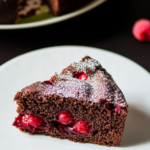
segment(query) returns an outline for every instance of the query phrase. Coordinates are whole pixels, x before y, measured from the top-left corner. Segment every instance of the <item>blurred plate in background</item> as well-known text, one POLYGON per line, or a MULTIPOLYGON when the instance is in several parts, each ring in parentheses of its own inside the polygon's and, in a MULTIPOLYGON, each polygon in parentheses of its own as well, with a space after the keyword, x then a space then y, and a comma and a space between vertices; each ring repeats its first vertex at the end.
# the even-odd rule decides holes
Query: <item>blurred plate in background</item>
POLYGON ((66 20, 82 14, 98 6, 107 0, 94 0, 94 1, 87 5, 75 11, 61 16, 57 16, 57 17, 52 15, 51 13, 45 13, 38 15, 23 19, 18 20, 18 24, 4 25, 0 25, 0 29, 18 29, 29 28, 42 26, 50 24, 52 24, 66 20))

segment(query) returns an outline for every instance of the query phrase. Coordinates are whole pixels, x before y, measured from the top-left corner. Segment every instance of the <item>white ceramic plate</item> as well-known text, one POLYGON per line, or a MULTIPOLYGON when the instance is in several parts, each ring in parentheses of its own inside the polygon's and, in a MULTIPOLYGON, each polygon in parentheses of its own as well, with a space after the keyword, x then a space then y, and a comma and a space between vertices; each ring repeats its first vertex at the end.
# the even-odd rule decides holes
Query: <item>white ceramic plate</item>
POLYGON ((98 6, 107 0, 96 0, 92 2, 84 7, 82 7, 82 8, 70 13, 60 16, 48 19, 41 21, 34 22, 30 23, 17 24, 9 25, 0 25, 0 29, 18 29, 29 28, 42 26, 50 24, 52 24, 66 20, 74 17, 84 13, 98 6))
POLYGON ((47 48, 25 54, 15 58, 7 62, 0 67, 0 149, 3 150, 58 150, 102 150, 107 150, 111 149, 114 150, 118 149, 131 150, 142 150, 140 149, 149 150, 150 148, 150 74, 138 65, 132 61, 126 58, 116 54, 104 50, 93 48, 88 47, 68 46, 63 46, 61 47, 55 47, 47 48), (58 74, 63 68, 67 66, 74 61, 78 61, 86 55, 88 55, 98 60, 107 71, 111 73, 113 77, 125 95, 126 98, 129 105, 129 113, 127 118, 125 130, 123 138, 120 147, 110 147, 102 146, 91 144, 83 144, 71 142, 67 140, 62 140, 42 135, 34 135, 32 136, 26 133, 19 132, 19 130, 12 126, 14 119, 17 115, 16 110, 17 106, 13 99, 16 92, 25 86, 37 81, 42 81, 50 78, 57 70, 58 74))

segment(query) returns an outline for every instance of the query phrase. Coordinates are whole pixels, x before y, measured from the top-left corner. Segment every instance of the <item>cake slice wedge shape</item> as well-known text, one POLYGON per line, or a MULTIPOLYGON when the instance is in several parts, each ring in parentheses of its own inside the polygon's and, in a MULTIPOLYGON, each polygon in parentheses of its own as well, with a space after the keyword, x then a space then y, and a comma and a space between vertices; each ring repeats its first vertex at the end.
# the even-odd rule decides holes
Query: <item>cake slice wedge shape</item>
POLYGON ((99 62, 86 55, 80 62, 73 63, 63 70, 60 74, 56 74, 49 80, 34 83, 24 88, 15 95, 14 99, 18 106, 17 110, 18 114, 13 124, 15 126, 24 132, 28 132, 31 134, 43 134, 62 139, 68 139, 75 142, 90 143, 109 146, 119 146, 120 142, 121 142, 125 125, 125 121, 128 113, 128 105, 122 92, 115 82, 110 74, 101 66, 99 62))

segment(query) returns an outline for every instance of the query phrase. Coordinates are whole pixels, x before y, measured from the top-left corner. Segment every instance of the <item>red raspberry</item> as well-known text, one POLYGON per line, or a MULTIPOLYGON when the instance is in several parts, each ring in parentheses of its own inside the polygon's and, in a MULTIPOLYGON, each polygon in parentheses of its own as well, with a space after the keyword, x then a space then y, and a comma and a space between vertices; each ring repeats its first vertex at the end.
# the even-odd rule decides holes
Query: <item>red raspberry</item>
POLYGON ((75 123, 73 127, 75 131, 79 132, 77 133, 81 133, 85 134, 89 133, 89 129, 90 130, 87 122, 83 121, 79 121, 75 123))
POLYGON ((29 126, 28 125, 35 127, 35 128, 39 126, 44 123, 43 119, 40 117, 34 115, 26 114, 22 117, 22 121, 25 125, 29 126))
POLYGON ((150 41, 150 21, 145 19, 141 19, 139 20, 135 23, 133 27, 132 32, 135 38, 140 41, 150 41))
POLYGON ((83 72, 77 72, 72 76, 75 78, 77 78, 81 80, 87 80, 88 79, 88 75, 83 72))
POLYGON ((88 75, 87 74, 83 74, 79 76, 79 79, 82 80, 87 80, 88 79, 88 75))
POLYGON ((19 127, 21 127, 25 125, 22 121, 22 116, 24 115, 20 114, 19 113, 18 117, 16 117, 14 122, 13 125, 19 127))
POLYGON ((48 84, 53 84, 48 80, 44 81, 43 82, 43 83, 48 84))
POLYGON ((119 114, 121 114, 121 107, 119 106, 118 105, 115 109, 115 111, 119 114))
POLYGON ((58 122, 60 122, 62 124, 67 125, 72 123, 73 121, 73 117, 71 113, 67 111, 63 110, 65 111, 61 111, 58 115, 58 122))

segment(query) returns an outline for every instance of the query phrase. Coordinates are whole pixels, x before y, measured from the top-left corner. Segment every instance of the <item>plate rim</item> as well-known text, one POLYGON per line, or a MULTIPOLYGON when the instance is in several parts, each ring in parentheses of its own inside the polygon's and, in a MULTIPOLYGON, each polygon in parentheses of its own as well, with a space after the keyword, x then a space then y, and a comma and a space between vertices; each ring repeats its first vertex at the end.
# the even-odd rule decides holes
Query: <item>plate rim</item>
POLYGON ((100 5, 106 1, 108 0, 96 0, 83 7, 77 10, 67 14, 57 17, 51 19, 47 19, 42 21, 40 21, 29 23, 20 24, 6 25, 0 25, 0 30, 4 30, 19 29, 23 29, 37 27, 48 25, 64 21, 77 16, 87 12, 91 10, 100 5))
POLYGON ((112 54, 112 55, 116 55, 123 58, 123 59, 127 59, 125 60, 129 61, 135 65, 137 65, 139 67, 149 75, 150 75, 150 72, 147 70, 142 66, 136 62, 131 59, 127 57, 122 55, 115 52, 100 48, 90 46, 78 45, 62 45, 58 46, 53 46, 41 48, 30 51, 19 55, 5 62, 1 65, 0 66, 0 71, 6 66, 20 59, 25 56, 30 55, 35 55, 33 54, 38 52, 39 53, 43 51, 46 51, 50 49, 55 49, 63 47, 70 48, 70 49, 74 47, 79 48, 83 48, 92 49, 94 51, 101 51, 112 54))

